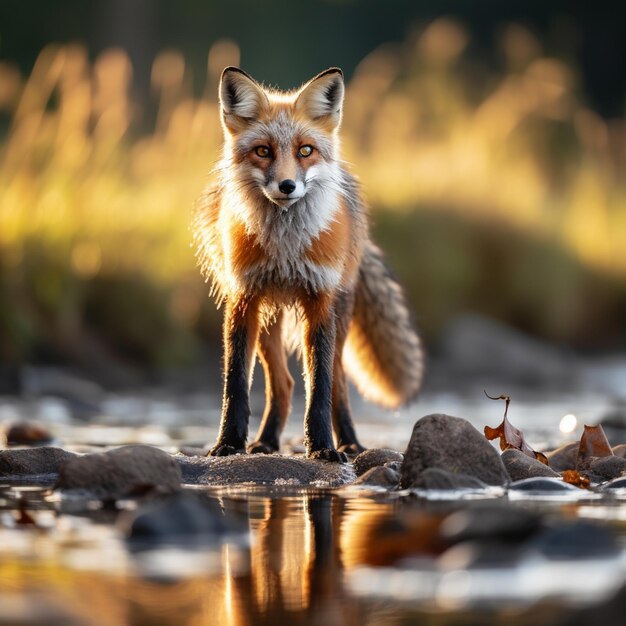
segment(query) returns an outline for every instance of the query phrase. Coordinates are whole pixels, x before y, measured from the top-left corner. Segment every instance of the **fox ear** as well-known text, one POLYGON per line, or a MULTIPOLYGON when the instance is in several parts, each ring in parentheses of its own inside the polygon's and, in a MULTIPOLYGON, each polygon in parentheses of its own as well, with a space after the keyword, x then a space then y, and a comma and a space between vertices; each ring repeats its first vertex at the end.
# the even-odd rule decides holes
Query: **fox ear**
POLYGON ((267 98, 260 85, 251 77, 240 69, 235 67, 226 67, 222 73, 219 90, 219 95, 222 111, 222 120, 225 127, 234 134, 241 131, 260 115, 261 111, 268 103, 267 98))
POLYGON ((303 87, 296 101, 296 108, 302 111, 310 118, 328 125, 332 129, 337 128, 341 121, 342 108, 344 96, 343 72, 338 68, 329 68, 315 77, 303 87))

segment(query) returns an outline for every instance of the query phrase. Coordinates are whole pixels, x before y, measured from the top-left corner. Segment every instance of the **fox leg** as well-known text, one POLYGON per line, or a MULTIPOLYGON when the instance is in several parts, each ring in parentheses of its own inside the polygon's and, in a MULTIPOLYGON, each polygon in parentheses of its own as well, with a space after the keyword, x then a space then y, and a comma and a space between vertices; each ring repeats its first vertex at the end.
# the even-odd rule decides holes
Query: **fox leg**
POLYGON ((279 438, 291 409, 291 399, 294 383, 288 369, 287 356, 282 340, 282 310, 277 316, 275 321, 265 331, 261 331, 258 343, 258 352, 264 369, 266 405, 263 418, 255 441, 248 446, 248 453, 271 453, 279 450, 279 438))
POLYGON ((233 302, 227 302, 224 319, 224 381, 222 411, 219 435, 216 444, 209 453, 212 456, 222 456, 244 452, 246 443, 250 411, 249 406, 249 385, 256 341, 258 334, 258 300, 240 299, 233 302))
POLYGON ((338 462, 346 462, 346 456, 335 449, 332 436, 332 384, 334 353, 336 332, 336 323, 333 303, 329 296, 307 297, 301 302, 303 314, 303 358, 306 387, 306 405, 304 422, 305 444, 308 457, 338 462))
POLYGON ((350 454, 358 454, 365 449, 358 440, 352 419, 349 398, 349 390, 345 373, 342 362, 342 355, 348 332, 354 304, 354 294, 345 291, 338 299, 336 305, 336 337, 333 373, 333 408, 332 412, 333 428, 338 450, 350 454))

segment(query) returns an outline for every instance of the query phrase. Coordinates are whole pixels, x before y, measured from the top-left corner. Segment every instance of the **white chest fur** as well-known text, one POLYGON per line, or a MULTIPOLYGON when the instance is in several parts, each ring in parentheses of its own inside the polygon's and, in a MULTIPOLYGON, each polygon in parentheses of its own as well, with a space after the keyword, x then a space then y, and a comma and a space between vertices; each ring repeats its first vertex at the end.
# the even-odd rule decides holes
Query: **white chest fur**
POLYGON ((315 188, 287 209, 268 204, 259 206, 242 203, 240 198, 227 203, 226 209, 235 213, 265 252, 265 259, 238 272, 227 262, 228 281, 237 290, 263 289, 267 287, 288 288, 300 287, 312 292, 337 288, 341 278, 341 272, 338 268, 317 264, 306 255, 312 243, 322 232, 330 227, 340 210, 340 194, 334 189, 315 188))

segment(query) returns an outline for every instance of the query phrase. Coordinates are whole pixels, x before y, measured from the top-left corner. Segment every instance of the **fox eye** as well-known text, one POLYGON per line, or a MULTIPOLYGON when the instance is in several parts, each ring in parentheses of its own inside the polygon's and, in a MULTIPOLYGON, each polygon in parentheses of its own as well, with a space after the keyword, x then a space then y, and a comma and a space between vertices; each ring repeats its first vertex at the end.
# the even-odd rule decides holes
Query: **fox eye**
POLYGON ((298 156, 301 157, 307 157, 311 155, 313 151, 313 147, 310 145, 304 145, 299 148, 298 152, 298 156))
POLYGON ((257 146, 254 150, 255 154, 260 157, 263 158, 267 158, 269 157, 271 152, 269 147, 267 146, 257 146))

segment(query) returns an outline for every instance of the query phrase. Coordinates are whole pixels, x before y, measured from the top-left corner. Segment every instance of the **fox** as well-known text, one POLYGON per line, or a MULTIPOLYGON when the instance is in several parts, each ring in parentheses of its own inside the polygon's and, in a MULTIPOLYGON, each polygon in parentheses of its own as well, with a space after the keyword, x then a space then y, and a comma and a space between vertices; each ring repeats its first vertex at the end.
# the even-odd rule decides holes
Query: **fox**
POLYGON ((216 181, 206 187, 198 200, 192 227, 199 265, 223 314, 223 390, 221 419, 217 441, 207 454, 214 456, 278 452, 280 437, 290 412, 294 382, 288 367, 290 344, 289 319, 296 319, 305 386, 304 439, 307 458, 343 463, 365 449, 358 439, 351 414, 347 374, 365 397, 386 408, 397 408, 413 400, 421 387, 424 368, 423 348, 403 291, 386 264, 383 254, 370 238, 367 211, 357 180, 340 157, 340 133, 345 89, 342 69, 332 66, 295 90, 286 92, 264 86, 238 67, 225 67, 219 83, 219 102, 224 139, 222 156, 215 170, 216 181), (265 384, 265 408, 256 438, 248 445, 249 393, 257 354, 263 367, 265 384))

